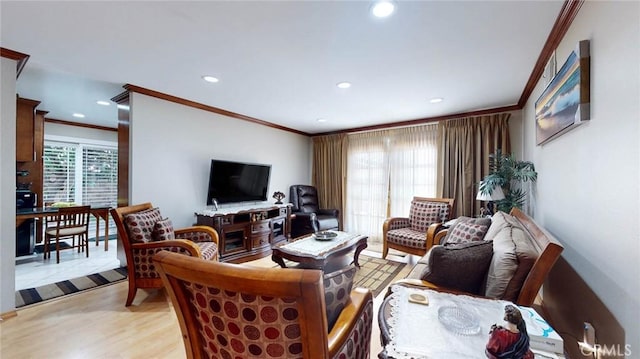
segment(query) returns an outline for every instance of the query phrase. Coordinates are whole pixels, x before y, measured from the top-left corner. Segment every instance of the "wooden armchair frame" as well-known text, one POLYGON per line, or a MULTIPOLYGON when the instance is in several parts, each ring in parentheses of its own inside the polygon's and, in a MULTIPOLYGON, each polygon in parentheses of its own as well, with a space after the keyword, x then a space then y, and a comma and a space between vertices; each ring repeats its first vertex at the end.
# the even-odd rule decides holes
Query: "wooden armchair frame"
POLYGON ((179 320, 186 352, 188 358, 204 358, 203 341, 198 328, 200 317, 193 308, 188 291, 182 283, 187 282, 208 288, 213 288, 237 293, 278 298, 289 298, 297 303, 302 347, 302 351, 299 355, 303 358, 332 358, 341 352, 358 321, 366 310, 371 315, 373 298, 370 290, 357 288, 351 292, 351 300, 341 312, 332 330, 328 333, 328 324, 325 312, 325 301, 323 285, 323 275, 320 270, 304 269, 261 268, 244 265, 206 261, 165 251, 157 254, 153 258, 172 301, 179 320))
MULTIPOLYGON (((441 223, 436 223, 430 226, 427 232, 424 233, 426 242, 424 248, 417 248, 401 245, 396 243, 388 242, 387 237, 388 231, 395 229, 410 227, 410 218, 406 217, 392 217, 386 219, 383 225, 383 249, 382 256, 383 260, 387 256, 389 249, 395 249, 407 253, 415 255, 422 256, 426 253, 433 243, 429 243, 429 241, 441 227, 441 223)), ((449 214, 445 221, 450 219, 454 212, 455 199, 451 198, 437 198, 415 197, 414 196, 413 201, 445 203, 449 205, 449 214)))
MULTIPOLYGON (((180 248, 194 257, 203 257, 200 248, 192 241, 188 239, 178 239, 144 243, 132 243, 129 238, 128 232, 125 226, 124 219, 126 215, 154 208, 150 202, 141 204, 111 209, 111 214, 116 224, 118 235, 126 256, 129 287, 127 299, 125 305, 130 306, 134 300, 138 288, 163 288, 163 282, 159 275, 155 278, 137 278, 135 270, 133 251, 137 249, 157 250, 163 248, 180 248)), ((176 237, 183 236, 187 236, 191 233, 196 232, 203 232, 209 235, 216 244, 218 244, 218 234, 213 228, 205 226, 194 226, 175 230, 176 237)), ((215 260, 219 259, 217 254, 215 260)))

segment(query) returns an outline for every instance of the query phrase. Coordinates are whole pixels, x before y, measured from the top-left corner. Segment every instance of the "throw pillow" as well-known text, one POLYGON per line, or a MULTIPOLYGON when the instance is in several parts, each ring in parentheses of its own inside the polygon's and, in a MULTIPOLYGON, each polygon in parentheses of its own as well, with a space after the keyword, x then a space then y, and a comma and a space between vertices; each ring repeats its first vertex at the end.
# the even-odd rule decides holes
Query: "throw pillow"
POLYGON ((129 236, 130 241, 134 243, 146 243, 152 241, 152 234, 155 223, 162 219, 159 208, 154 208, 142 211, 125 215, 124 220, 125 226, 129 236))
POLYGON ((166 218, 155 223, 152 234, 152 241, 159 241, 170 240, 175 239, 175 234, 173 225, 170 219, 166 218))
POLYGON ((428 254, 428 263, 421 276, 422 279, 442 287, 449 289, 457 290, 473 294, 479 294, 493 254, 493 249, 492 242, 484 241, 466 243, 444 246, 439 245, 432 247, 428 254))
POLYGON ((356 270, 356 266, 349 266, 350 267, 324 275, 324 287, 326 310, 329 332, 337 320, 337 319, 344 308, 350 300, 350 293, 352 288, 356 270))
POLYGON ((428 228, 431 224, 440 222, 442 221, 441 212, 441 205, 427 202, 412 201, 409 217, 411 229, 421 232, 427 232, 428 228))
POLYGON ((493 240, 496 235, 503 229, 507 227, 511 226, 511 222, 507 220, 507 217, 511 217, 510 215, 498 210, 491 218, 491 224, 485 236, 484 240, 493 240))
POLYGON ((459 217, 453 226, 448 230, 443 242, 444 245, 449 245, 454 244, 465 243, 482 240, 487 232, 491 223, 491 218, 481 218, 459 217))

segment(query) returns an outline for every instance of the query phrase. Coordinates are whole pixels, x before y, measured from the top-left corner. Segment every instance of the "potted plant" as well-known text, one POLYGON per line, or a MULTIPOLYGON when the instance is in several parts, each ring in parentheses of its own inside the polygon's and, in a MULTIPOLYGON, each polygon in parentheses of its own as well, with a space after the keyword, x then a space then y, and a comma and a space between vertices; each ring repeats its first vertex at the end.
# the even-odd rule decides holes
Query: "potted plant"
POLYGON ((479 191, 483 194, 490 195, 496 187, 500 187, 504 194, 504 199, 495 201, 498 210, 508 213, 513 207, 522 208, 527 193, 521 188, 521 184, 528 181, 535 182, 537 179, 537 174, 533 163, 528 161, 519 161, 511 154, 503 154, 499 149, 494 153, 489 155, 489 174, 479 183, 479 191))

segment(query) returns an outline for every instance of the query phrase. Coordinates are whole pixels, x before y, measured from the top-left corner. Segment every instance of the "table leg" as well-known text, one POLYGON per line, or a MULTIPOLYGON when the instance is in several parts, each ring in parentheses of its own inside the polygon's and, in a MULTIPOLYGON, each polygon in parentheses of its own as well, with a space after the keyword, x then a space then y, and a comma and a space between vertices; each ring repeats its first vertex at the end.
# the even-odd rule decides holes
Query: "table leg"
POLYGON ((286 268, 286 265, 282 257, 278 256, 274 254, 272 256, 272 260, 278 264, 283 268, 286 268))
POLYGON ((108 251, 109 237, 109 213, 108 211, 105 217, 105 251, 108 251))
POLYGON ((361 244, 356 247, 354 255, 353 264, 358 268, 360 268, 360 266, 358 261, 360 252, 366 248, 367 248, 368 244, 367 246, 366 240, 365 242, 361 244))
POLYGON ((96 220, 96 236, 95 238, 96 246, 99 246, 99 229, 100 217, 97 215, 95 216, 96 220))

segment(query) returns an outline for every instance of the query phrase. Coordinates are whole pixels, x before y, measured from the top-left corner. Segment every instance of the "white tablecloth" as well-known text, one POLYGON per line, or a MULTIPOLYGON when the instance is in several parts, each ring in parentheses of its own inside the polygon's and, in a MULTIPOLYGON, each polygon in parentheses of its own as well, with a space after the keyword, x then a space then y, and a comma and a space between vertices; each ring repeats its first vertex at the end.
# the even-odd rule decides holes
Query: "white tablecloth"
POLYGON ((391 315, 388 322, 391 340, 387 348, 388 355, 397 358, 470 358, 486 359, 485 347, 489 337, 489 330, 493 324, 503 324, 504 306, 511 303, 506 301, 492 300, 412 288, 396 285, 392 286, 393 296, 390 301, 391 309, 391 315), (459 307, 475 316, 479 322, 480 332, 474 335, 463 335, 454 333, 443 326, 438 317, 438 309, 444 306, 454 306, 459 307), (419 293, 428 297, 429 305, 418 304, 409 302, 408 298, 411 293, 419 293))

